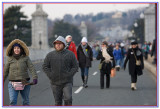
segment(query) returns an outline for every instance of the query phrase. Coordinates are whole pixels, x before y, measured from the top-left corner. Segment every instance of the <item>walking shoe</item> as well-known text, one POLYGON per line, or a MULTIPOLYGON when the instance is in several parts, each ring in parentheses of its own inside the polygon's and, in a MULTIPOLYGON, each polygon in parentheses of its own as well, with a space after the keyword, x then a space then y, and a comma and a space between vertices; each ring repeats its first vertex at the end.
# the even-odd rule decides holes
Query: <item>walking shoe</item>
POLYGON ((99 88, 102 89, 104 89, 104 87, 99 88))
POLYGON ((84 84, 84 88, 87 88, 89 86, 86 84, 84 84))
POLYGON ((134 84, 134 90, 138 89, 136 87, 136 83, 132 83, 134 84))
POLYGON ((134 83, 131 83, 131 90, 135 90, 134 87, 134 83))

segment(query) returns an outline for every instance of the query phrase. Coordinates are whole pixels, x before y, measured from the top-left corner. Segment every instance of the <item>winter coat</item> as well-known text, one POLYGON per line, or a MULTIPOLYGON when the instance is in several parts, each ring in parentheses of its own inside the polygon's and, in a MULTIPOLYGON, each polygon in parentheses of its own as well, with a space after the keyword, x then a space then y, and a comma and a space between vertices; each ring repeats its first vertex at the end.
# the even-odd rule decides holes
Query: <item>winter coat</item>
POLYGON ((43 66, 43 71, 45 72, 49 79, 51 83, 51 84, 56 85, 60 85, 68 83, 72 83, 73 77, 75 73, 76 73, 78 69, 78 65, 76 57, 75 57, 74 53, 66 49, 61 50, 63 51, 56 51, 56 50, 49 53, 47 55, 44 61, 43 66))
POLYGON ((102 52, 101 50, 99 51, 97 58, 96 58, 97 60, 102 60, 99 62, 102 63, 102 69, 100 71, 107 74, 110 74, 111 73, 111 69, 115 67, 115 60, 114 60, 114 56, 113 56, 112 50, 109 48, 106 49, 107 52, 111 57, 113 57, 113 58, 111 59, 112 60, 112 63, 110 62, 108 63, 103 62, 106 59, 103 57, 102 52), (102 62, 103 62, 103 63, 102 62))
POLYGON ((113 53, 115 60, 119 60, 123 58, 122 57, 121 49, 116 50, 118 49, 114 49, 113 53))
POLYGON ((37 74, 33 64, 32 63, 29 57, 29 51, 25 43, 22 41, 18 39, 14 40, 13 40, 8 46, 6 50, 6 54, 8 57, 6 64, 5 63, 4 73, 3 78, 4 76, 4 82, 9 74, 9 80, 12 81, 18 81, 16 80, 20 81, 26 79, 28 80, 30 78, 28 72, 28 68, 29 70, 32 74, 32 78, 35 79, 37 78, 37 74), (18 60, 14 57, 9 55, 12 51, 13 50, 12 46, 16 43, 17 43, 21 45, 26 55, 21 55, 19 59, 18 60))
POLYGON ((89 57, 86 57, 80 44, 77 49, 77 57, 79 62, 79 66, 80 68, 91 67, 91 61, 93 61, 93 53, 91 48, 88 44, 86 49, 88 50, 87 51, 89 57))
POLYGON ((68 49, 69 50, 73 52, 75 55, 77 60, 77 56, 76 45, 73 43, 75 42, 71 42, 68 49))
POLYGON ((143 53, 144 52, 149 52, 150 50, 150 49, 149 45, 145 44, 142 46, 143 53))
POLYGON ((138 61, 139 59, 141 61, 141 65, 139 66, 136 65, 136 60, 132 50, 132 48, 128 50, 127 56, 125 60, 124 66, 125 68, 128 61, 129 59, 129 66, 128 64, 129 69, 129 73, 130 75, 134 75, 136 71, 137 73, 137 75, 142 75, 143 74, 142 69, 144 69, 144 65, 143 58, 142 50, 138 48, 137 50, 134 50, 134 52, 138 61), (137 54, 137 53, 139 50, 140 54, 137 54))

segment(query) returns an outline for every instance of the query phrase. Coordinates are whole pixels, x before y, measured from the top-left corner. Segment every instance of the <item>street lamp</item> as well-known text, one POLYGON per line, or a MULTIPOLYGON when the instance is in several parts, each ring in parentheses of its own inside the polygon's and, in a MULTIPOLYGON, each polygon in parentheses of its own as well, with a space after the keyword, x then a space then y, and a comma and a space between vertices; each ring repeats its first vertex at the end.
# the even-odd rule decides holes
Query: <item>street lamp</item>
POLYGON ((143 11, 140 15, 140 21, 141 29, 140 27, 141 31, 141 33, 140 40, 142 45, 144 42, 144 15, 143 11), (142 29, 142 27, 143 27, 143 28, 142 29))
POLYGON ((138 25, 136 21, 134 24, 134 27, 138 27, 138 25))
POLYGON ((55 36, 56 39, 58 37, 56 33, 55 36))
POLYGON ((15 35, 18 40, 18 37, 16 33, 17 33, 18 26, 16 24, 14 25, 15 35))
POLYGON ((144 17, 144 13, 141 13, 140 16, 141 19, 145 18, 144 17))

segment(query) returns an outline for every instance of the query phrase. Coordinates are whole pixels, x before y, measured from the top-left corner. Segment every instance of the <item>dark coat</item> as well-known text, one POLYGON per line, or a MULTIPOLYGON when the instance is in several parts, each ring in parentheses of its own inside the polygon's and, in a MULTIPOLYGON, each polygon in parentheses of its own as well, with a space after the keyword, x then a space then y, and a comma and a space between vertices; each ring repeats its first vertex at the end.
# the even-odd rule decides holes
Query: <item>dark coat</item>
POLYGON ((144 65, 143 58, 142 50, 138 48, 138 50, 134 50, 134 52, 137 58, 137 60, 141 60, 141 65, 140 66, 136 66, 136 60, 134 55, 132 49, 129 49, 128 52, 127 56, 125 60, 124 67, 126 67, 126 65, 129 59, 129 67, 128 65, 129 69, 129 74, 132 75, 133 75, 136 71, 137 75, 142 75, 143 74, 142 69, 144 69, 144 65), (140 55, 137 56, 137 51, 139 50, 141 52, 140 55))
POLYGON ((68 50, 65 49, 61 51, 57 51, 55 50, 47 54, 47 55, 44 61, 43 66, 43 70, 46 74, 50 80, 51 84, 56 85, 62 85, 68 83, 72 83, 73 77, 76 72, 77 72, 78 68, 77 60, 73 52, 72 52, 68 50))
POLYGON ((114 57, 111 49, 108 48, 106 49, 107 52, 110 56, 113 57, 113 59, 111 59, 112 60, 112 63, 110 62, 108 63, 103 62, 106 59, 103 57, 101 49, 98 54, 97 58, 95 59, 100 60, 101 59, 100 63, 102 63, 102 69, 100 71, 104 73, 110 74, 111 73, 111 69, 115 67, 115 60, 114 60, 114 57), (103 63, 102 63, 103 62, 103 63))
POLYGON ((77 56, 79 63, 79 67, 82 68, 87 67, 91 67, 91 61, 93 61, 93 53, 91 47, 88 45, 86 49, 87 49, 87 52, 89 57, 86 57, 81 46, 82 45, 79 45, 77 51, 77 56))

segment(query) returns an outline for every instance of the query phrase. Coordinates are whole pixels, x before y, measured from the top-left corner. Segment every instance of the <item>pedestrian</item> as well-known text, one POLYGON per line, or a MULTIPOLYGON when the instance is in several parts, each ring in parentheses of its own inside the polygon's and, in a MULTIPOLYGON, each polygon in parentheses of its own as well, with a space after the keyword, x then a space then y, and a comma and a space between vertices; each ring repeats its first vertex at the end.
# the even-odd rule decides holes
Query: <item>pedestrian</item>
POLYGON ((148 44, 147 43, 146 41, 142 47, 143 53, 146 60, 148 59, 148 57, 149 49, 150 49, 148 44))
POLYGON ((66 49, 67 49, 71 51, 75 54, 75 55, 77 59, 77 55, 76 46, 75 44, 72 40, 72 36, 71 35, 67 35, 65 39, 66 39, 66 43, 67 43, 66 49))
POLYGON ((151 53, 151 57, 154 56, 154 60, 153 60, 152 64, 156 64, 157 62, 157 52, 156 54, 157 50, 156 52, 157 48, 156 43, 156 39, 154 39, 153 42, 151 53))
POLYGON ((103 89, 104 89, 104 77, 106 74, 106 88, 109 88, 110 86, 110 79, 111 69, 115 67, 115 62, 114 58, 113 53, 109 47, 107 42, 105 41, 103 41, 101 46, 102 48, 103 49, 99 51, 97 58, 97 60, 101 60, 100 62, 102 66, 100 69, 100 88, 103 89))
POLYGON ((95 51, 96 49, 96 58, 100 49, 99 44, 96 44, 95 51))
POLYGON ((95 59, 97 56, 96 45, 93 45, 92 48, 93 55, 93 59, 95 59))
POLYGON ((127 53, 124 47, 124 43, 122 43, 120 44, 121 48, 120 47, 121 51, 122 57, 120 62, 121 66, 122 69, 124 66, 124 61, 126 53, 127 53))
POLYGON ((83 85, 86 89, 88 86, 87 84, 88 80, 89 67, 91 67, 91 61, 93 61, 93 53, 91 48, 88 44, 88 42, 86 38, 87 37, 83 37, 81 41, 81 43, 78 47, 77 51, 77 55, 79 63, 79 66, 81 70, 81 76, 83 84, 83 85))
POLYGON ((142 70, 144 69, 144 65, 143 58, 142 50, 139 48, 138 47, 137 42, 133 41, 135 42, 131 42, 131 49, 128 50, 128 52, 127 56, 125 60, 124 67, 124 71, 126 67, 126 65, 129 59, 129 66, 128 64, 129 69, 129 73, 131 76, 131 88, 132 90, 136 90, 137 89, 136 87, 137 79, 137 75, 139 76, 143 74, 142 70))
POLYGON ((120 62, 122 58, 121 48, 120 50, 119 45, 116 45, 116 46, 113 52, 114 57, 116 64, 116 68, 118 72, 120 69, 120 62))
POLYGON ((26 84, 29 84, 30 80, 30 78, 28 72, 28 68, 32 75, 33 83, 34 85, 37 84, 38 80, 37 82, 38 75, 37 77, 36 71, 33 64, 32 63, 29 57, 29 50, 25 43, 22 41, 18 39, 15 39, 9 44, 6 50, 6 54, 8 57, 7 62, 5 65, 3 79, 4 77, 4 83, 6 79, 9 74, 9 78, 8 89, 9 93, 10 105, 13 106, 17 105, 17 100, 19 92, 20 92, 22 99, 23 106, 24 105, 30 105, 29 99, 29 95, 31 86, 26 84))
POLYGON ((52 87, 53 94, 55 101, 55 105, 58 106, 62 106, 63 102, 62 100, 64 100, 64 105, 68 106, 69 104, 71 107, 72 103, 72 82, 74 74, 76 73, 78 69, 78 65, 77 60, 73 52, 69 51, 70 50, 65 49, 66 45, 66 43, 65 39, 61 36, 59 36, 53 43, 55 50, 47 54, 47 55, 45 58, 43 65, 43 71, 45 72, 49 79, 51 84, 51 89, 52 87))

